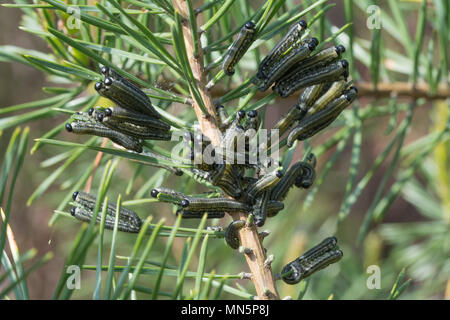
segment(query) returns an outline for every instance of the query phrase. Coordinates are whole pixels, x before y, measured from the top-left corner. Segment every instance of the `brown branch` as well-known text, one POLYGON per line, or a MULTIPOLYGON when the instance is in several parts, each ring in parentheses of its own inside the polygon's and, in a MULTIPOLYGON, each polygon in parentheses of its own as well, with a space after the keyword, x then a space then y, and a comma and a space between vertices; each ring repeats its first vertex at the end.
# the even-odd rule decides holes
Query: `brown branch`
MULTIPOLYGON (((413 88, 412 84, 407 82, 401 82, 387 83, 389 82, 379 83, 377 89, 374 89, 372 82, 357 82, 354 84, 358 89, 358 98, 364 97, 383 98, 389 97, 393 94, 395 94, 400 98, 425 98, 431 100, 441 100, 450 98, 450 88, 444 84, 439 86, 434 94, 431 93, 431 90, 429 85, 425 83, 418 84, 413 88)), ((213 97, 218 97, 222 96, 234 88, 227 89, 223 87, 215 87, 210 90, 213 97)), ((258 92, 254 98, 258 98, 266 96, 267 92, 258 92)))
MULTIPOLYGON (((190 65, 204 103, 209 115, 204 115, 197 104, 194 99, 193 106, 203 134, 210 138, 213 145, 219 145, 221 140, 221 132, 218 130, 212 94, 206 88, 206 79, 203 72, 204 68, 203 63, 203 52, 198 48, 199 55, 194 58, 194 45, 191 30, 188 21, 189 13, 186 0, 172 0, 174 7, 179 13, 182 18, 183 34, 190 65)), ((255 226, 241 228, 239 232, 241 242, 244 247, 251 249, 251 254, 245 254, 246 260, 252 275, 251 280, 254 284, 258 296, 260 300, 279 299, 279 297, 270 265, 263 266, 267 257, 257 230, 255 226)), ((230 216, 235 220, 239 219, 246 220, 248 213, 237 213, 230 216)))

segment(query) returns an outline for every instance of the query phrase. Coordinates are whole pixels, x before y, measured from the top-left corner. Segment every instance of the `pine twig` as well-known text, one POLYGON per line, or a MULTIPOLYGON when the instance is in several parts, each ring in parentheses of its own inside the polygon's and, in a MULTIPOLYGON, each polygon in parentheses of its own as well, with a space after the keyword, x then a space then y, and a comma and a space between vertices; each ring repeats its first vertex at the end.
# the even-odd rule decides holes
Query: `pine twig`
MULTIPOLYGON (((194 108, 203 134, 209 137, 213 145, 219 145, 221 138, 221 133, 218 128, 215 113, 215 109, 211 93, 206 88, 206 79, 204 74, 203 55, 201 48, 194 49, 193 37, 188 18, 189 14, 187 4, 185 0, 173 0, 174 7, 179 13, 182 18, 183 34, 190 66, 196 80, 196 84, 199 90, 208 114, 204 116, 196 102, 192 103, 194 108), (194 52, 197 52, 197 56, 194 56, 194 52)), ((252 279, 259 299, 264 300, 279 299, 279 295, 276 288, 272 271, 270 265, 264 266, 266 255, 257 231, 255 226, 240 228, 239 233, 242 245, 252 250, 252 254, 246 254, 245 257, 252 274, 252 279)), ((230 216, 235 220, 239 219, 246 220, 247 213, 236 213, 230 216)))

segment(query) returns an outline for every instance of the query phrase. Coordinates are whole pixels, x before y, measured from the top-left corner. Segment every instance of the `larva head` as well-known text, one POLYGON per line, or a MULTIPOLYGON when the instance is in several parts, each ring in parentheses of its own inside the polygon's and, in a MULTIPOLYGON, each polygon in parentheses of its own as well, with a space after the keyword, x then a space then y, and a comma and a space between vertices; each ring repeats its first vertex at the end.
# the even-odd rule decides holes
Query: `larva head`
POLYGON ((155 189, 152 189, 151 191, 151 195, 152 197, 157 198, 157 197, 159 193, 159 191, 155 189))
POLYGON ((319 43, 319 41, 316 37, 312 37, 311 40, 312 44, 313 42, 316 47, 319 43))
POLYGON ((301 20, 300 19, 299 24, 303 29, 306 29, 307 27, 307 22, 305 20, 301 20))
POLYGON ((109 117, 110 116, 112 115, 112 109, 110 108, 106 108, 104 112, 105 115, 109 117))
POLYGON ((265 221, 265 219, 257 218, 256 218, 254 222, 254 224, 258 227, 262 227, 264 225, 265 221))
POLYGON ((95 90, 98 91, 102 89, 103 87, 103 82, 99 81, 101 82, 97 82, 95 85, 95 90))
POLYGON ((74 205, 72 208, 71 206, 70 212, 72 216, 75 216, 76 208, 74 205))
POLYGON ((347 60, 343 59, 342 61, 341 59, 341 64, 343 68, 348 69, 349 64, 347 60))
POLYGON ((104 85, 107 87, 111 86, 113 82, 113 79, 111 77, 107 77, 104 82, 104 85))
POLYGON ((247 23, 246 21, 245 28, 248 29, 254 29, 255 27, 256 26, 254 22, 250 21, 248 21, 247 23))
POLYGON ((252 110, 248 112, 248 117, 253 118, 257 116, 258 112, 256 110, 252 110))
POLYGON ((308 44, 308 48, 310 51, 314 51, 316 46, 315 46, 313 42, 309 42, 308 44))
POLYGON ((283 176, 283 172, 281 170, 277 170, 276 173, 275 173, 278 178, 282 178, 283 176))
POLYGON ((344 53, 346 49, 345 48, 343 45, 339 45, 335 47, 337 53, 340 54, 344 53))
POLYGON ((93 109, 92 107, 88 109, 88 115, 91 116, 92 116, 92 115, 94 111, 94 107, 93 109))
POLYGON ((71 124, 67 123, 66 123, 65 127, 66 131, 71 132, 73 132, 73 129, 71 124))
POLYGON ((237 116, 241 119, 243 119, 244 118, 246 114, 245 111, 241 110, 239 112, 238 110, 237 116))
POLYGON ((189 206, 189 201, 185 199, 181 200, 181 205, 184 209, 185 208, 189 206))
POLYGON ((104 76, 108 75, 110 71, 109 67, 105 66, 101 68, 101 72, 104 76))
POLYGON ((183 171, 179 170, 178 169, 175 173, 176 176, 182 176, 184 174, 183 171))
POLYGON ((102 122, 104 118, 104 116, 105 116, 103 112, 98 112, 96 116, 96 119, 100 122, 102 122))
POLYGON ((75 202, 79 193, 79 191, 75 191, 72 195, 72 198, 75 202))
POLYGON ((345 97, 348 102, 351 102, 356 98, 357 94, 357 89, 355 87, 351 87, 345 94, 345 97))
POLYGON ((287 283, 290 284, 295 284, 299 282, 300 277, 300 273, 298 269, 290 263, 283 268, 281 273, 282 275, 282 280, 287 283))

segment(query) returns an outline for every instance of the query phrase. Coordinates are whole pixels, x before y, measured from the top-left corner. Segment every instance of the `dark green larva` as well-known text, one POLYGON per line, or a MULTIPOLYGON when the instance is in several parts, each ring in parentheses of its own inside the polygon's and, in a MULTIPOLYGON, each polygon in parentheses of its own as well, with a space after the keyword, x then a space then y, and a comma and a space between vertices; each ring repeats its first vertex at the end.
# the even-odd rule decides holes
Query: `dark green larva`
POLYGON ((306 162, 300 161, 291 166, 288 170, 272 190, 270 197, 271 200, 283 201, 292 186, 299 180, 301 180, 302 186, 309 186, 313 183, 314 177, 314 169, 306 162))
POLYGON ((341 95, 344 90, 346 85, 346 81, 344 80, 338 80, 340 81, 333 82, 328 90, 321 95, 313 104, 308 110, 308 115, 311 115, 321 110, 327 106, 330 102, 336 98, 341 95))
POLYGON ((225 240, 228 245, 232 248, 234 249, 238 249, 240 245, 240 241, 238 231, 241 228, 245 226, 245 221, 241 220, 236 220, 232 222, 231 222, 229 226, 226 228, 225 233, 225 240))
POLYGON ((341 259, 343 255, 342 251, 336 248, 337 240, 335 237, 328 237, 320 243, 295 260, 286 265, 281 272, 283 281, 289 284, 295 284, 316 272, 341 259))
POLYGON ((341 45, 338 46, 326 48, 311 56, 303 60, 294 67, 290 72, 294 73, 301 72, 312 67, 317 67, 325 65, 330 63, 339 58, 342 53, 345 52, 345 47, 341 45))
POLYGON ((236 201, 231 199, 225 198, 201 198, 187 197, 182 200, 181 204, 184 210, 198 212, 198 211, 205 212, 237 212, 239 211, 244 212, 248 212, 252 209, 244 203, 236 201))
POLYGON ((135 138, 145 140, 167 140, 165 141, 171 140, 171 134, 166 130, 162 130, 149 127, 136 125, 128 122, 121 122, 108 117, 104 117, 102 122, 105 126, 111 129, 122 133, 135 138))
POLYGON ((97 136, 109 138, 109 139, 125 148, 136 152, 140 154, 143 150, 141 143, 138 139, 109 128, 101 123, 95 122, 86 122, 76 121, 78 122, 66 123, 66 130, 73 133, 78 134, 96 135, 97 136))
POLYGON ((192 211, 180 209, 181 210, 177 210, 176 215, 181 215, 182 219, 202 219, 205 212, 208 214, 207 219, 222 218, 225 216, 225 212, 221 212, 207 211, 209 210, 198 212, 200 211, 192 211))
POLYGON ((255 203, 252 208, 252 213, 254 216, 254 222, 257 227, 262 227, 264 224, 268 214, 267 215, 268 207, 268 203, 270 198, 271 190, 266 190, 256 199, 255 203))
POLYGON ((135 125, 148 127, 163 131, 167 131, 171 128, 169 125, 160 120, 142 113, 120 107, 121 106, 115 106, 107 108, 102 112, 97 114, 97 120, 102 121, 105 119, 111 119, 115 121, 122 122, 127 122, 135 125))
POLYGON ((269 190, 275 186, 280 180, 284 176, 280 170, 274 170, 259 178, 256 182, 248 187, 244 193, 247 203, 254 204, 259 195, 261 195, 265 190, 269 190))
POLYGON ((246 52, 253 42, 256 30, 255 29, 255 24, 249 20, 242 28, 236 39, 232 44, 228 50, 223 61, 222 65, 222 69, 226 75, 230 76, 234 74, 235 70, 234 69, 235 66, 246 52))

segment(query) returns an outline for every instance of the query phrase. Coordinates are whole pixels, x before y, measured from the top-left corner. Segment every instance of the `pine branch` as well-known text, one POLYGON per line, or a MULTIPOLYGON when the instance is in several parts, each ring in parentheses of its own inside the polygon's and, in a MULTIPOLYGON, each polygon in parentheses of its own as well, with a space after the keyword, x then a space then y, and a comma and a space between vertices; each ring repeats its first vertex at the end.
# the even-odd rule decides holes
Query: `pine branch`
MULTIPOLYGON (((221 134, 217 127, 217 123, 212 95, 206 88, 206 79, 204 75, 203 54, 201 48, 194 48, 194 43, 192 33, 189 22, 189 12, 187 2, 183 0, 173 0, 174 8, 178 11, 182 18, 182 29, 187 53, 190 66, 196 80, 196 84, 199 90, 208 114, 203 114, 196 102, 192 103, 194 108, 203 134, 209 137, 213 145, 219 145, 221 138, 221 134), (193 54, 197 51, 197 57, 193 54)), ((258 297, 262 300, 279 299, 270 264, 264 264, 267 258, 256 228, 252 226, 241 228, 239 232, 241 243, 243 246, 252 250, 251 254, 245 254, 246 260, 252 274, 252 278, 258 297)), ((234 220, 246 220, 248 213, 236 213, 231 215, 234 220)))

